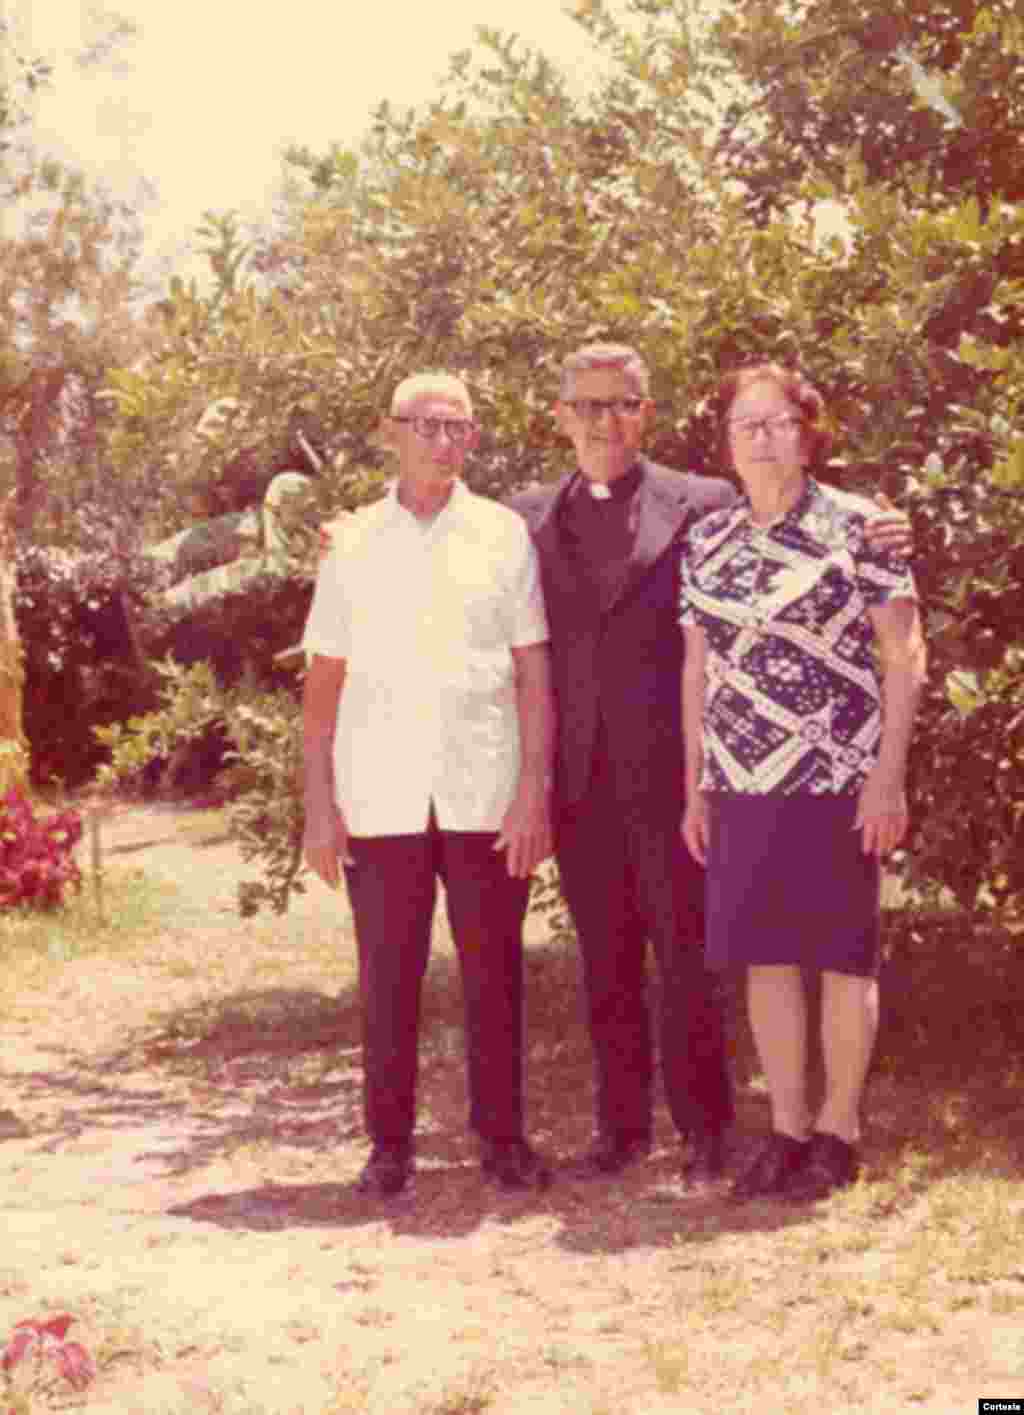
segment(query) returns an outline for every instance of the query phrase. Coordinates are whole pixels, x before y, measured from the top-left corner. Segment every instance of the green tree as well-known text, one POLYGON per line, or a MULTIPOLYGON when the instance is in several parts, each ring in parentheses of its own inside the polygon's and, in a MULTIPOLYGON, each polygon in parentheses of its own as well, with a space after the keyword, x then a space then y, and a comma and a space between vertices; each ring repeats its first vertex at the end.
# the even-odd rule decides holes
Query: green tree
POLYGON ((107 415, 100 395, 109 369, 130 358, 139 345, 133 308, 137 235, 130 214, 55 163, 38 161, 11 182, 8 194, 20 209, 21 230, 0 239, 0 430, 5 442, 4 477, 15 493, 15 521, 18 534, 72 540, 78 514, 109 501, 107 469, 102 456, 102 430, 107 415))
MULTIPOLYGON (((141 293, 136 267, 140 237, 138 213, 69 166, 46 155, 37 142, 33 122, 35 97, 51 80, 47 64, 26 54, 13 23, 0 21, 0 196, 6 215, 0 239, 0 490, 14 489, 14 524, 18 535, 74 543, 83 514, 92 506, 106 514, 119 503, 109 494, 109 466, 102 465, 101 444, 106 411, 100 395, 107 369, 130 361, 138 351, 135 299, 141 293)), ((133 33, 132 26, 109 12, 91 14, 88 43, 76 62, 86 67, 102 63, 133 33)))
POLYGON ((881 482, 903 497, 914 516, 919 543, 918 572, 929 613, 933 672, 915 750, 917 832, 907 866, 916 884, 949 889, 968 911, 1018 910, 1024 891, 1024 682, 1019 608, 1024 587, 1024 439, 1019 432, 1024 384, 1024 217, 1019 206, 1024 189, 1024 24, 1015 5, 997 0, 883 6, 825 0, 794 25, 780 6, 756 3, 719 20, 717 35, 755 99, 748 107, 731 107, 719 148, 745 189, 752 219, 770 224, 794 197, 828 201, 848 223, 817 303, 823 372, 850 441, 849 473, 881 482))
MULTIPOLYGON (((132 468, 117 485, 105 444, 112 409, 102 393, 108 372, 137 358, 143 329, 137 312, 139 215, 78 172, 41 152, 33 125, 34 93, 48 78, 44 66, 19 57, 16 40, 6 28, 0 34, 0 56, 4 61, 0 104, 8 122, 0 159, 0 197, 6 213, 0 239, 0 500, 6 521, 4 607, 16 616, 25 651, 4 664, 4 682, 21 696, 37 781, 51 767, 67 779, 89 759, 88 714, 130 709, 138 700, 138 675, 122 605, 122 587, 139 583, 127 556, 146 494, 132 468), (114 663, 117 647, 126 661, 114 663)), ((94 45, 78 58, 82 64, 99 63, 124 34, 115 20, 98 16, 94 45)), ((17 725, 13 693, 5 709, 5 721, 17 725)))
POLYGON ((410 369, 437 364, 463 372, 471 384, 487 434, 472 474, 479 489, 495 493, 556 473, 566 459, 547 412, 563 352, 588 338, 620 338, 643 347, 655 369, 660 414, 651 450, 668 463, 716 469, 709 396, 721 371, 750 356, 802 363, 826 396, 840 436, 834 476, 853 488, 885 489, 912 512, 934 657, 933 683, 916 755, 917 839, 911 867, 916 884, 950 888, 963 908, 987 912, 1018 908, 1021 895, 1022 722, 1019 611, 1022 559, 1021 290, 1024 219, 1019 211, 1022 29, 1012 6, 999 0, 892 7, 875 0, 832 0, 802 7, 771 0, 706 12, 685 0, 580 1, 576 18, 607 61, 608 76, 582 104, 544 58, 496 32, 481 29, 476 51, 456 56, 440 96, 421 113, 380 108, 362 149, 290 154, 291 180, 276 229, 255 245, 247 278, 205 303, 178 286, 169 301, 166 351, 122 386, 122 411, 138 447, 176 449, 198 390, 237 399, 246 423, 228 433, 235 443, 281 424, 296 405, 315 411, 341 457, 326 481, 341 506, 374 494, 380 477, 372 430, 395 382, 410 369))
POLYGON ((0 17, 0 163, 4 163, 3 171, 19 130, 27 123, 29 115, 28 108, 32 95, 49 78, 50 68, 43 60, 23 53, 12 31, 12 26, 7 19, 0 17))

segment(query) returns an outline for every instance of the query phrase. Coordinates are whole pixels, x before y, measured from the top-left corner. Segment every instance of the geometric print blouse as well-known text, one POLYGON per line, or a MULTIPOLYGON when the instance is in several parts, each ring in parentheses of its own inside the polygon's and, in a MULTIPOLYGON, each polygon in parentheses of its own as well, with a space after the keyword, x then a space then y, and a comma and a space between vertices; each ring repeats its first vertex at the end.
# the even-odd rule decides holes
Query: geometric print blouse
POLYGON ((857 792, 874 764, 881 731, 881 701, 873 628, 867 610, 894 598, 917 598, 912 576, 903 557, 871 549, 865 535, 866 524, 881 514, 871 501, 808 479, 800 498, 788 512, 767 527, 753 524, 747 497, 698 521, 687 535, 681 560, 680 624, 701 626, 708 643, 701 789, 712 793, 843 795, 857 792))

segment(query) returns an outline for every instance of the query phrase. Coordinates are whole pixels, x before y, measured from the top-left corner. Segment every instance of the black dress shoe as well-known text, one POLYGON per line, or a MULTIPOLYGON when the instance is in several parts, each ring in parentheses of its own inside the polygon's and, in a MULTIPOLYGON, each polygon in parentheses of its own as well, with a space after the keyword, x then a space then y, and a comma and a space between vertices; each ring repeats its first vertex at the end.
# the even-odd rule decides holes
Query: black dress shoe
POLYGON ((482 1172, 506 1189, 545 1188, 551 1183, 551 1171, 544 1159, 533 1150, 524 1139, 484 1141, 481 1162, 482 1172))
POLYGON ((804 1164, 791 1178, 786 1187, 785 1197, 795 1202, 812 1202, 826 1197, 835 1191, 853 1183, 859 1171, 859 1159, 854 1147, 837 1136, 826 1132, 815 1132, 810 1139, 804 1164))
POLYGON ((593 1178, 617 1174, 631 1164, 648 1156, 650 1152, 652 1143, 649 1135, 621 1133, 599 1136, 587 1152, 570 1163, 567 1171, 575 1178, 593 1178))
POLYGON ((734 1182, 729 1197, 736 1202, 765 1197, 779 1197, 786 1192, 795 1175, 799 1173, 805 1164, 810 1146, 810 1141, 801 1141, 778 1132, 772 1132, 760 1148, 753 1161, 734 1182))
POLYGON ((375 1145, 368 1161, 360 1175, 356 1185, 358 1192, 380 1198, 394 1196, 403 1190, 413 1169, 411 1149, 406 1146, 375 1145))
POLYGON ((690 1183, 696 1185, 714 1182, 722 1177, 725 1167, 725 1140, 722 1131, 708 1131, 699 1133, 692 1138, 690 1151, 683 1163, 683 1178, 690 1183))

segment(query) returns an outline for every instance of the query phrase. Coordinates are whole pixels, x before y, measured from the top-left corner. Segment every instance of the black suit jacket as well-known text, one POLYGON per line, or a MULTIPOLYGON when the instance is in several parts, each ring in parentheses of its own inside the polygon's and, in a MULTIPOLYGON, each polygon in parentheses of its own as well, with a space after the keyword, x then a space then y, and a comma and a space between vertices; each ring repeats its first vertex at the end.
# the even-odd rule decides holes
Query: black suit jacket
POLYGON ((614 602, 604 611, 578 570, 563 537, 561 513, 565 497, 580 474, 575 473, 552 485, 530 487, 507 501, 527 520, 539 557, 550 630, 558 724, 555 793, 560 807, 571 807, 583 798, 591 779, 594 755, 601 727, 620 805, 645 819, 678 821, 683 806, 684 780, 680 692, 683 640, 678 624, 680 542, 688 527, 698 518, 735 500, 735 490, 723 479, 681 473, 641 458, 635 543, 624 584, 614 602))

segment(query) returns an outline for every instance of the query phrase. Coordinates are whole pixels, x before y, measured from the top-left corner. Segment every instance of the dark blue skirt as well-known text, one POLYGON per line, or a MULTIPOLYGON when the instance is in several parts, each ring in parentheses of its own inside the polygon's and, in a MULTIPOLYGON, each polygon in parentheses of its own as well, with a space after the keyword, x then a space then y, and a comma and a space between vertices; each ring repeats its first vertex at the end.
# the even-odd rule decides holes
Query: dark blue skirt
POLYGON ((880 934, 880 868, 878 856, 862 854, 860 830, 852 829, 858 800, 853 796, 711 794, 708 798, 710 807, 706 905, 707 958, 709 966, 717 971, 735 965, 797 965, 862 976, 873 976, 878 969, 880 934))

